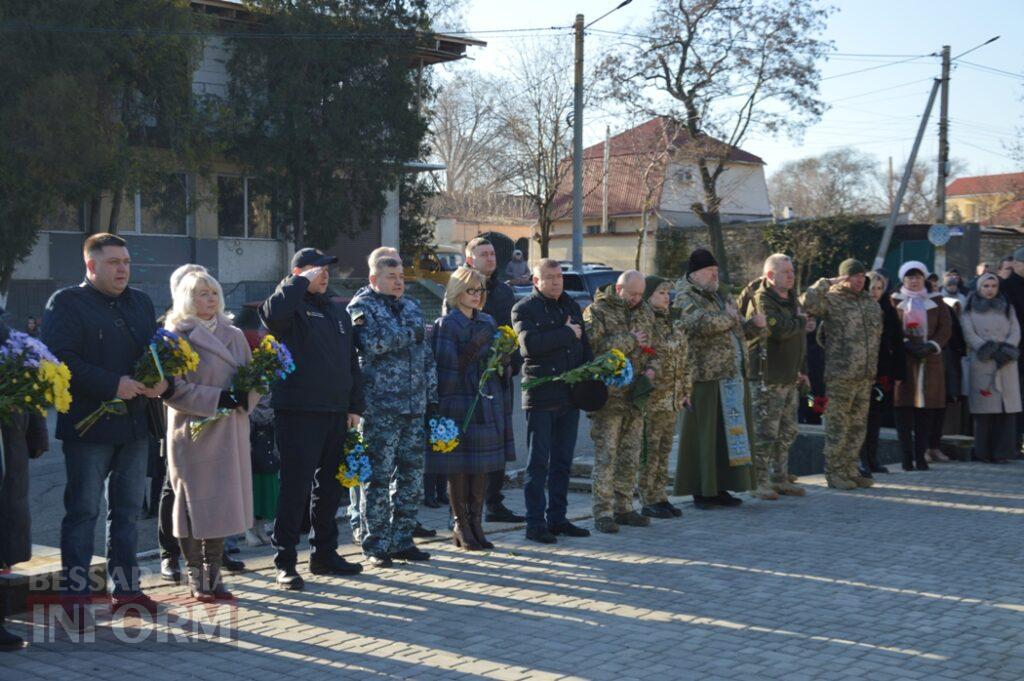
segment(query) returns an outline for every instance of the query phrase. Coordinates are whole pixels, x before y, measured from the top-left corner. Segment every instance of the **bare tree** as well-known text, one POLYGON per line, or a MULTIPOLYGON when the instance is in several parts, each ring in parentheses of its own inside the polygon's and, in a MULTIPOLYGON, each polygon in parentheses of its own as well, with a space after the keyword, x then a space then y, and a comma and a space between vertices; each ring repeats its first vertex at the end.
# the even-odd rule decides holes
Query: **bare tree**
POLYGON ((835 215, 880 212, 886 209, 877 193, 876 181, 877 159, 850 147, 844 147, 818 156, 801 159, 783 164, 768 180, 769 195, 774 214, 778 217, 786 206, 791 208, 796 215, 802 217, 821 217, 835 215))
POLYGON ((724 279, 728 280, 728 267, 719 211, 723 201, 717 185, 726 164, 749 133, 756 130, 796 134, 822 114, 824 107, 818 96, 819 62, 831 45, 817 37, 824 29, 830 9, 819 7, 815 0, 765 0, 757 3, 728 0, 660 0, 634 49, 609 54, 602 63, 608 76, 608 95, 625 105, 645 107, 650 113, 665 115, 685 126, 693 142, 688 149, 698 167, 703 199, 692 204, 691 209, 705 225, 724 279))
MULTIPOLYGON (((907 188, 901 208, 901 212, 907 212, 912 222, 923 223, 933 223, 935 216, 936 178, 936 159, 925 160, 919 159, 915 163, 908 181, 907 188)), ((967 172, 965 162, 955 158, 950 160, 949 177, 955 177, 963 175, 967 172)), ((973 220, 972 216, 961 216, 961 220, 968 221, 973 220)), ((879 183, 884 172, 879 170, 879 183)), ((999 209, 993 205, 991 213, 999 209)))
POLYGON ((499 119, 497 113, 497 86, 484 75, 471 71, 462 71, 440 86, 432 108, 430 132, 433 156, 445 166, 443 191, 457 203, 465 196, 477 190, 493 191, 497 180, 493 168, 493 156, 498 136, 499 119))
POLYGON ((553 209, 559 186, 571 173, 572 128, 567 119, 573 104, 571 52, 563 45, 535 42, 529 42, 518 45, 498 94, 498 144, 492 157, 493 167, 502 172, 502 180, 512 193, 520 194, 529 201, 536 212, 538 232, 534 237, 539 241, 541 257, 548 257, 552 221, 565 216, 565 208, 553 209))

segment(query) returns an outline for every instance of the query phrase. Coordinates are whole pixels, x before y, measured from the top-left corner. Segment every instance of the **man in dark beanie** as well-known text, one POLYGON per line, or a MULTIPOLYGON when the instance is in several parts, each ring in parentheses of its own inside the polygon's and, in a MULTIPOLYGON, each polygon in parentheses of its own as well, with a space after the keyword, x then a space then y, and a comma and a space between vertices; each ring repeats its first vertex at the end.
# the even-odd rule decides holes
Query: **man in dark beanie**
POLYGON ((729 490, 742 491, 751 489, 751 425, 750 402, 745 381, 747 356, 745 340, 763 329, 766 323, 764 316, 757 313, 744 321, 732 300, 719 295, 718 265, 713 255, 705 249, 697 249, 690 255, 687 275, 678 290, 674 305, 680 309, 680 325, 687 335, 687 361, 692 406, 683 415, 674 491, 677 495, 693 494, 695 507, 704 509, 720 506, 739 506, 741 500, 729 494, 729 490))
POLYGON ((808 289, 801 298, 801 304, 807 313, 818 318, 824 326, 825 348, 825 380, 828 396, 825 418, 825 437, 826 479, 830 487, 846 490, 872 486, 872 480, 862 477, 858 469, 859 455, 865 434, 872 389, 877 372, 877 361, 882 330, 882 310, 865 289, 866 267, 859 260, 847 259, 841 263, 838 277, 821 279, 808 289))

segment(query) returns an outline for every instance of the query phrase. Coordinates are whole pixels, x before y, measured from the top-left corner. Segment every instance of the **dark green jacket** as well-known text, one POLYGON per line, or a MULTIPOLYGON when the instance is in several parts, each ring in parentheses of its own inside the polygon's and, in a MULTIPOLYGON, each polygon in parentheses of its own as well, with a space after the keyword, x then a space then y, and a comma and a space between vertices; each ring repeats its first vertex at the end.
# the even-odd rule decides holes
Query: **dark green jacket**
POLYGON ((748 380, 761 381, 770 384, 794 384, 799 373, 804 371, 806 350, 805 318, 800 316, 800 310, 795 292, 791 290, 784 299, 764 279, 758 279, 750 285, 749 303, 744 311, 748 319, 759 312, 767 318, 767 327, 748 341, 748 380))

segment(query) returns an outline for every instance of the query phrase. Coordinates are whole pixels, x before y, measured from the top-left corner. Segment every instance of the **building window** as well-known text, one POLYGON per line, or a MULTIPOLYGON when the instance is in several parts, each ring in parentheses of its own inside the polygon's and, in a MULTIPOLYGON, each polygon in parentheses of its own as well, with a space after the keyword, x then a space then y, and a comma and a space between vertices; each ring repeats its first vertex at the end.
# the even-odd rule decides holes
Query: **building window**
POLYGON ((217 176, 217 198, 218 232, 220 237, 258 238, 271 239, 274 235, 271 206, 272 196, 266 182, 255 178, 232 176, 217 176))
POLYGON ((594 224, 592 225, 586 225, 586 233, 589 235, 595 235, 600 233, 600 224, 594 224))
POLYGON ((616 223, 614 219, 608 219, 607 230, 608 234, 616 233, 616 223))
POLYGON ((182 172, 164 176, 163 181, 156 184, 148 190, 137 195, 135 211, 140 232, 144 234, 175 235, 187 235, 188 197, 187 175, 182 172))

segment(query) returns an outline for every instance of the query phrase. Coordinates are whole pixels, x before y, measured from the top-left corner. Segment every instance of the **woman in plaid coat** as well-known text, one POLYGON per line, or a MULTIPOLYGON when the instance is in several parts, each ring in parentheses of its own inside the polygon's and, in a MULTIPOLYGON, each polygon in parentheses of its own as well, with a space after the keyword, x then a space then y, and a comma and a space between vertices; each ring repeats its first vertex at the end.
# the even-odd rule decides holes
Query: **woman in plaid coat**
POLYGON ((486 280, 482 274, 468 267, 461 267, 451 276, 445 292, 446 314, 434 323, 433 342, 438 378, 439 414, 454 420, 460 429, 460 444, 453 452, 444 453, 427 450, 426 473, 447 475, 450 503, 454 520, 453 540, 456 546, 472 551, 493 547, 484 534, 481 521, 488 473, 502 468, 506 460, 515 460, 515 453, 511 417, 512 397, 499 375, 493 375, 485 385, 483 394, 477 402, 467 428, 461 429, 475 397, 488 359, 496 328, 493 318, 481 311, 486 293, 486 280))

